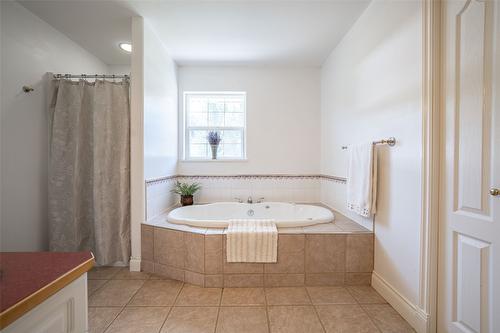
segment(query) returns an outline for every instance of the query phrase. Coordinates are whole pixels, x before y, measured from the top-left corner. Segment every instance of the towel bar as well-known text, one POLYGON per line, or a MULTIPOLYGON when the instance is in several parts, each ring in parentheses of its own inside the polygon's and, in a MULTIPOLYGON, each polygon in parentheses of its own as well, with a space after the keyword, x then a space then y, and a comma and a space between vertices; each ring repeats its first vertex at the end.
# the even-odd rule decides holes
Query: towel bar
MULTIPOLYGON (((387 139, 383 139, 378 141, 374 141, 373 144, 375 145, 379 145, 386 144, 392 147, 393 146, 395 146, 396 142, 396 141, 395 137, 390 137, 387 139)), ((343 150, 348 149, 348 146, 343 146, 341 147, 343 150)))

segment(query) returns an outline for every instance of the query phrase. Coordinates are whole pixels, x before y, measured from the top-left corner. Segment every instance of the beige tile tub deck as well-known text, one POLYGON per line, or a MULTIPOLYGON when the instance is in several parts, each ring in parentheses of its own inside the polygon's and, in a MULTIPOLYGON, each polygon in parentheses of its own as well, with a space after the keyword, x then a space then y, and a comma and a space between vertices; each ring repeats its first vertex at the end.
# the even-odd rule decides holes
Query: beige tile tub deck
POLYGON ((153 252, 154 254, 154 227, 148 225, 144 225, 141 229, 141 260, 152 262, 154 261, 153 252))
POLYGON ((373 234, 352 234, 346 236, 346 272, 369 272, 373 271, 374 241, 373 234))
POLYGON ((305 262, 305 267, 306 273, 345 272, 345 265, 346 235, 306 235, 305 262))
POLYGON ((156 263, 181 269, 185 268, 186 251, 185 238, 186 233, 185 232, 161 228, 154 228, 154 259, 156 263))
POLYGON ((192 272, 203 273, 205 272, 205 236, 200 234, 190 233, 184 233, 184 245, 186 250, 185 259, 185 269, 192 272))
POLYGON ((373 233, 346 218, 342 218, 337 223, 300 228, 303 233, 288 233, 280 231, 278 241, 278 258, 276 263, 230 263, 226 262, 225 243, 225 236, 222 229, 204 229, 173 225, 156 220, 154 225, 142 224, 142 235, 146 257, 142 265, 144 271, 204 287, 282 287, 317 286, 370 285, 373 266, 373 233))

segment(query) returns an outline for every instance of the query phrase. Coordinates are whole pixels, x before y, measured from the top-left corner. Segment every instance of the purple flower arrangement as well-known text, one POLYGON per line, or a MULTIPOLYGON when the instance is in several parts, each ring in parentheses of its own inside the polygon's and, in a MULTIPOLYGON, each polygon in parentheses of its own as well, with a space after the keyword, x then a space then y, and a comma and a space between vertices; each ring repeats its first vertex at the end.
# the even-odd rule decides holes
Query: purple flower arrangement
POLYGON ((219 133, 220 132, 214 131, 209 131, 207 137, 207 139, 210 145, 215 145, 218 146, 222 139, 219 133))
POLYGON ((208 135, 207 136, 207 141, 209 142, 211 149, 212 154, 212 158, 213 160, 217 159, 217 152, 219 144, 220 143, 222 139, 218 131, 209 131, 208 135))

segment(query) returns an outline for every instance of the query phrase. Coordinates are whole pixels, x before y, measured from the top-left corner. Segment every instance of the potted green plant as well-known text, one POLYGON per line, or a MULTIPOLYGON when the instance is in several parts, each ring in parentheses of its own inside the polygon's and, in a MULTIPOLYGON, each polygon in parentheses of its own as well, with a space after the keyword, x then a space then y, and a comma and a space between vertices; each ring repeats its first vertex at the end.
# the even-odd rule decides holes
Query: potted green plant
POLYGON ((194 183, 190 184, 188 183, 184 183, 177 181, 174 187, 174 188, 170 191, 179 195, 180 195, 180 202, 182 206, 192 205, 193 203, 193 196, 197 191, 201 189, 201 185, 198 183, 194 183))
POLYGON ((218 131, 210 131, 207 136, 207 141, 209 142, 211 149, 212 154, 212 158, 213 160, 217 159, 217 155, 218 147, 222 139, 218 131))

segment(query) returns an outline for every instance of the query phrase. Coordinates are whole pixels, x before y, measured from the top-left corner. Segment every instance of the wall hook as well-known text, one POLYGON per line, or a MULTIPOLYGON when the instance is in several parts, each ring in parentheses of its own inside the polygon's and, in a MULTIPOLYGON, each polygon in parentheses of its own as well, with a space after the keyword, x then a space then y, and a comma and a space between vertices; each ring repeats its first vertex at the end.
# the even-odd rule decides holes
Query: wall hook
POLYGON ((30 86, 26 86, 26 85, 22 87, 22 89, 25 93, 29 93, 33 91, 35 91, 33 90, 35 89, 30 86))

